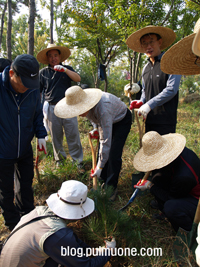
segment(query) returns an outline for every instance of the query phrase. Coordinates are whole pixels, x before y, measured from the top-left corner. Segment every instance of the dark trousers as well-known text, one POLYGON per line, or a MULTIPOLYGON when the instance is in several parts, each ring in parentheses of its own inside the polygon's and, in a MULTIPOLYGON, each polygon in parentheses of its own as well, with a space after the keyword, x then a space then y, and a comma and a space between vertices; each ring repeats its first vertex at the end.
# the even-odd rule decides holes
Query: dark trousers
POLYGON ((175 133, 176 131, 176 124, 147 124, 146 122, 145 131, 145 132, 154 131, 158 132, 161 135, 172 133, 175 133))
POLYGON ((154 185, 151 189, 150 191, 155 197, 158 202, 159 208, 165 215, 169 221, 176 232, 177 232, 179 227, 183 228, 184 230, 189 231, 191 230, 196 210, 198 202, 198 199, 195 198, 191 196, 189 196, 182 198, 177 198, 177 199, 169 197, 169 195, 166 191, 159 187, 154 185))
POLYGON ((103 169, 101 174, 101 178, 105 183, 106 185, 111 186, 115 189, 117 187, 119 175, 121 169, 122 163, 122 154, 124 145, 131 128, 132 121, 132 117, 131 113, 129 109, 127 109, 127 113, 125 117, 120 121, 114 124, 113 123, 112 135, 112 139, 110 151, 108 160, 103 169))
POLYGON ((23 157, 16 159, 0 159, 0 204, 5 222, 5 225, 11 230, 13 229, 20 219, 21 215, 27 214, 29 212, 34 208, 34 202, 32 186, 32 182, 34 174, 33 167, 33 154, 31 150, 23 157))

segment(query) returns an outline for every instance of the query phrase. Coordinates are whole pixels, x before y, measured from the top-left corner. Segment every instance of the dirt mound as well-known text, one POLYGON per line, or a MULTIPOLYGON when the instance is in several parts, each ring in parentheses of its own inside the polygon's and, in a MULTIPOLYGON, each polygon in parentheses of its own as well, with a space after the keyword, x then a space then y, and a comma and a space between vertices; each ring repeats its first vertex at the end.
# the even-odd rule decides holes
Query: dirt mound
POLYGON ((191 103, 196 101, 200 101, 200 94, 196 93, 192 93, 194 94, 190 94, 185 97, 183 101, 185 103, 191 103))

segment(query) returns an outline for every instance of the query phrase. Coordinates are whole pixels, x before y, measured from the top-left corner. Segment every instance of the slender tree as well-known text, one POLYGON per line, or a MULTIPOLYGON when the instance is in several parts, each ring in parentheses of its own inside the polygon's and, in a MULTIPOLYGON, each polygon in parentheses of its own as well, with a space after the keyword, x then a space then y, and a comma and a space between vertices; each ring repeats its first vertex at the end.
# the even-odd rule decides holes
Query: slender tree
POLYGON ((28 30, 28 54, 33 55, 34 53, 34 29, 35 13, 35 0, 30 0, 29 3, 29 13, 28 30))
POLYGON ((53 44, 54 43, 53 38, 53 21, 54 17, 53 8, 53 0, 50 0, 50 6, 51 10, 50 15, 50 43, 53 44))
POLYGON ((2 39, 3 35, 4 21, 5 14, 7 7, 7 2, 4 2, 3 4, 3 8, 1 17, 1 21, 0 36, 0 51, 1 49, 2 39))
POLYGON ((11 38, 12 22, 12 1, 10 0, 7 1, 8 17, 7 33, 6 45, 7 47, 7 58, 10 60, 12 60, 11 51, 11 38))

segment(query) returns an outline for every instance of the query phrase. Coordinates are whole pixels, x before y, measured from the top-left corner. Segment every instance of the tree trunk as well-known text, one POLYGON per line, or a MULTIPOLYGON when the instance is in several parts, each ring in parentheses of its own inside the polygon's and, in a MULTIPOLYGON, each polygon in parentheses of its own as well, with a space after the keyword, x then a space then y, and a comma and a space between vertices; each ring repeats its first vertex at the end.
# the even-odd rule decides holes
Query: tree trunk
POLYGON ((0 49, 1 51, 2 38, 3 34, 4 20, 5 14, 7 7, 7 2, 4 3, 4 8, 2 12, 1 21, 0 37, 0 49))
POLYGON ((29 0, 29 18, 28 25, 29 23, 28 34, 28 54, 33 55, 34 55, 34 28, 35 12, 35 0, 29 0))
POLYGON ((50 25, 50 43, 53 44, 54 43, 53 38, 53 0, 51 0, 50 3, 51 8, 50 17, 50 22, 51 20, 50 25))
POLYGON ((6 44, 7 48, 7 58, 10 60, 12 60, 11 55, 11 37, 12 21, 12 9, 11 4, 12 6, 12 1, 10 0, 8 0, 7 4, 8 8, 8 19, 7 34, 6 44))

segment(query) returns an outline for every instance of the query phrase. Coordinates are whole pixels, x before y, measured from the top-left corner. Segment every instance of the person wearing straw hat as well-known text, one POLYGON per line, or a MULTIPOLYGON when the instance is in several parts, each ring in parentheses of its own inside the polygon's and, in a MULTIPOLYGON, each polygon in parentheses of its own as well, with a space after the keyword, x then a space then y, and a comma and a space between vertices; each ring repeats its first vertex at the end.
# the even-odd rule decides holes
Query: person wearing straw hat
POLYGON ((200 194, 200 160, 196 154, 185 146, 186 140, 183 135, 176 133, 161 135, 154 131, 150 131, 143 136, 142 141, 142 147, 134 158, 133 164, 136 170, 144 172, 152 171, 152 181, 147 180, 143 182, 139 181, 134 187, 143 190, 150 189, 150 193, 153 194, 158 203, 158 208, 162 213, 153 217, 156 219, 162 219, 167 218, 176 232, 177 232, 179 227, 180 227, 187 231, 190 231, 192 226, 193 221, 200 194))
POLYGON ((170 28, 159 26, 155 26, 149 25, 135 32, 128 37, 126 43, 130 49, 139 53, 145 53, 148 58, 148 62, 143 69, 142 74, 142 94, 139 100, 133 100, 130 105, 130 109, 139 108, 138 114, 146 118, 146 132, 153 130, 161 134, 174 133, 176 130, 177 116, 178 94, 179 85, 181 77, 180 75, 169 75, 162 72, 160 68, 160 61, 163 55, 162 51, 171 45, 176 40, 176 34, 170 28))
MULTIPOLYGON (((47 206, 37 206, 35 209, 25 216, 23 216, 8 239, 4 243, 0 258, 0 266, 12 267, 23 266, 29 267, 40 266, 50 267, 55 266, 63 266, 78 267, 89 267, 93 266, 98 267, 103 267, 111 257, 108 252, 104 253, 99 249, 98 251, 90 250, 88 246, 76 236, 71 228, 67 227, 68 223, 80 220, 90 215, 94 210, 94 201, 87 197, 88 187, 81 182, 74 180, 69 180, 62 183, 60 190, 57 192, 50 195, 46 201, 47 206), (88 255, 94 255, 95 257, 89 258, 88 255)), ((111 241, 105 241, 106 247, 109 250, 116 247, 116 242, 114 239, 111 241)))
MULTIPOLYGON (((76 82, 80 82, 81 78, 74 70, 71 66, 62 64, 71 54, 70 50, 66 47, 58 46, 54 44, 49 44, 47 48, 40 51, 37 55, 37 60, 41 63, 49 65, 40 71, 40 89, 41 93, 44 92, 44 99, 48 102, 47 123, 51 135, 54 154, 57 166, 62 165, 66 158, 66 154, 63 147, 63 130, 64 130, 68 146, 69 153, 73 160, 73 162, 77 163, 78 167, 81 168, 83 159, 83 153, 78 127, 77 117, 72 118, 68 119, 62 119, 55 116, 54 111, 55 105, 64 97, 66 89, 70 87, 72 81, 76 82)), ((46 107, 46 102, 44 106, 46 107)))
POLYGON ((84 89, 78 86, 71 86, 65 93, 65 98, 58 102, 54 111, 56 115, 61 118, 68 118, 78 116, 87 117, 89 120, 98 125, 100 144, 98 159, 96 168, 91 175, 101 179, 101 181, 105 183, 105 186, 109 186, 113 188, 113 194, 109 200, 114 201, 117 194, 117 185, 122 163, 122 158, 121 160, 124 145, 131 128, 132 120, 131 112, 123 102, 117 97, 107 92, 103 92, 99 89, 94 88, 84 89))

